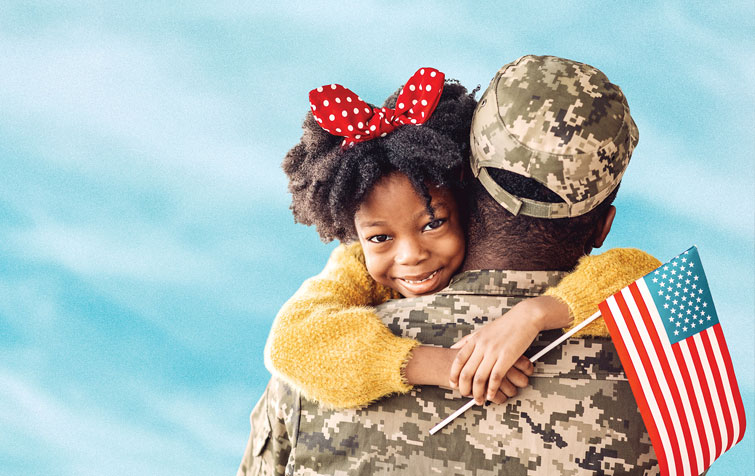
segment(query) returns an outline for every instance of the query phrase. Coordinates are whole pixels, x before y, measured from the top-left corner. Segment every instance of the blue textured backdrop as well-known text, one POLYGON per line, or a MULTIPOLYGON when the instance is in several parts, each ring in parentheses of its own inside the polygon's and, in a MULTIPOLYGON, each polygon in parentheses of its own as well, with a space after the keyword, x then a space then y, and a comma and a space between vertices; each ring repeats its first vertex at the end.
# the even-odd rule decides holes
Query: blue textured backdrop
MULTIPOLYGON (((0 10, 0 282, 0 475, 234 474, 247 437, 248 414, 268 379, 260 354, 274 312, 305 278, 319 271, 331 247, 320 243, 313 230, 292 223, 280 159, 299 137, 309 89, 332 81, 347 85, 371 102, 380 102, 421 65, 434 66, 470 87, 486 83, 500 66, 524 54, 554 54, 594 64, 625 90, 642 136, 617 201, 619 213, 607 246, 637 246, 666 261, 694 243, 700 248, 751 420, 754 416, 753 298, 755 103, 754 3, 750 2, 607 2, 587 1, 531 2, 525 7, 482 2, 312 1, 296 3, 250 2, 203 2, 5 1, 0 10)), ((752 429, 742 443, 720 460, 709 475, 755 474, 752 429)))

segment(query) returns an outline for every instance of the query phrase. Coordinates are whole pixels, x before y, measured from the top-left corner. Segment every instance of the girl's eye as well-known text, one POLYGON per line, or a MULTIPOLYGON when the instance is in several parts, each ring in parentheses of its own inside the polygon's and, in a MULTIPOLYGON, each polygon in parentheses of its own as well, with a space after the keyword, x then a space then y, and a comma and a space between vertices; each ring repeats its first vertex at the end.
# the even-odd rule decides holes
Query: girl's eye
POLYGON ((368 241, 375 243, 382 243, 387 241, 391 239, 392 238, 388 235, 383 234, 379 235, 375 235, 368 238, 368 241))
POLYGON ((423 231, 427 231, 436 229, 442 226, 448 220, 444 219, 436 219, 427 224, 424 228, 423 231))

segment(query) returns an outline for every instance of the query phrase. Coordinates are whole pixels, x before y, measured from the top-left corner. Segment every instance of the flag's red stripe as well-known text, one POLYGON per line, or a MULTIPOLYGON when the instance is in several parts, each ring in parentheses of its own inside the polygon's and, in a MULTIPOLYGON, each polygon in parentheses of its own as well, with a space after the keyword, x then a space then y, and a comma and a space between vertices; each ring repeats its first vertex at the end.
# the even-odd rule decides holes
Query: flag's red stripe
MULTIPOLYGON (((692 440, 689 427, 687 423, 691 416, 686 414, 678 388, 679 384, 672 373, 664 348, 659 336, 652 318, 650 315, 643 297, 635 281, 629 285, 629 289, 640 313, 641 318, 647 331, 661 367, 662 372, 670 391, 674 406, 680 422, 692 474, 699 475, 702 471, 698 465, 695 449, 692 440)), ((667 402, 667 407, 673 403, 667 402)), ((681 467, 681 463, 677 466, 681 467)))
POLYGON ((725 366, 737 412, 739 423, 739 434, 734 441, 734 445, 743 439, 746 423, 746 418, 742 400, 737 381, 735 376, 731 358, 720 324, 717 324, 711 327, 716 336, 725 366))
POLYGON ((723 413, 723 417, 727 433, 727 441, 723 442, 722 451, 719 456, 730 447, 730 443, 734 440, 732 418, 725 392, 717 360, 711 346, 709 334, 707 330, 699 333, 710 364, 716 387, 717 398, 721 405, 723 413))
POLYGON ((703 456, 702 468, 699 468, 699 472, 701 472, 712 464, 709 454, 709 443, 707 440, 707 433, 702 418, 702 412, 705 410, 698 401, 689 373, 686 369, 691 365, 686 361, 678 343, 671 346, 681 373, 685 388, 690 399, 690 403, 697 429, 698 437, 700 438, 703 456))
POLYGON ((720 432, 718 428, 719 424, 713 403, 712 404, 711 393, 712 389, 708 388, 707 380, 705 377, 706 373, 702 366, 700 358, 700 350, 698 350, 695 340, 690 336, 686 341, 689 347, 704 398, 706 411, 710 419, 711 425, 713 431, 716 455, 720 454, 722 445, 720 432))
POLYGON ((599 309, 604 320, 609 330, 609 333, 612 338, 614 345, 622 363, 644 423, 649 435, 659 463, 660 470, 660 474, 666 476, 669 474, 668 463, 665 452, 666 450, 663 444, 657 425, 644 394, 643 387, 636 372, 633 361, 632 361, 614 317, 606 301, 599 304, 599 309))

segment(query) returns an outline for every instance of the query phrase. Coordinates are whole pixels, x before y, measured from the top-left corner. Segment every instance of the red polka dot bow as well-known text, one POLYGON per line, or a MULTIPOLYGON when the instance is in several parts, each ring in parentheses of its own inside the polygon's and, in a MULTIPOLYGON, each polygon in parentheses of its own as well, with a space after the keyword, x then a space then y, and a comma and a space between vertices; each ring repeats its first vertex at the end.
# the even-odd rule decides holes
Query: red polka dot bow
POLYGON ((444 73, 432 68, 420 68, 406 83, 398 96, 395 109, 385 108, 373 108, 350 90, 338 84, 323 86, 309 92, 309 99, 313 115, 322 128, 331 134, 344 137, 342 147, 350 147, 357 143, 384 136, 400 126, 407 124, 423 124, 433 112, 440 98, 444 83, 444 73))

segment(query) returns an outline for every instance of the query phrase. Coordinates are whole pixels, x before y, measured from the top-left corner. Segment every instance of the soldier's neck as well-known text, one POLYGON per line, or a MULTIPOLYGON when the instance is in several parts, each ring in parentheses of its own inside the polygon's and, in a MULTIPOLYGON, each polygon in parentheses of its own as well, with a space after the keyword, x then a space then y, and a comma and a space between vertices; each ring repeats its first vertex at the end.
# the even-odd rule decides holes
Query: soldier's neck
POLYGON ((530 249, 522 250, 521 246, 508 248, 512 251, 517 248, 517 252, 508 252, 506 245, 498 243, 494 246, 487 246, 483 244, 476 246, 472 243, 468 247, 467 254, 460 271, 484 269, 507 270, 524 270, 537 271, 541 270, 564 271, 569 271, 574 268, 583 253, 566 250, 546 250, 539 250, 534 247, 530 249))

